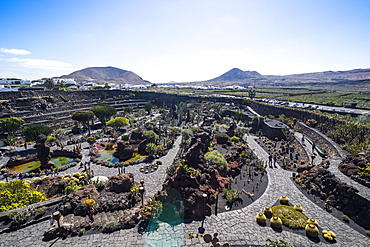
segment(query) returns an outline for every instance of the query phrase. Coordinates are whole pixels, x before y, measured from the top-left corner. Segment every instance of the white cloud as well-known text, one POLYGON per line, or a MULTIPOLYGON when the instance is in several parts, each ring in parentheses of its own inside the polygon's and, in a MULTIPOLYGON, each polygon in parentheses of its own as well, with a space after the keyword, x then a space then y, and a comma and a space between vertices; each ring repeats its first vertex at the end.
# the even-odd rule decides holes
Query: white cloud
POLYGON ((27 55, 31 54, 31 52, 23 49, 12 49, 0 48, 0 52, 7 53, 15 55, 27 55))
POLYGON ((19 66, 29 68, 43 69, 62 70, 70 69, 72 68, 72 64, 65 62, 52 60, 38 59, 26 59, 14 58, 5 59, 8 60, 6 61, 17 63, 19 66))

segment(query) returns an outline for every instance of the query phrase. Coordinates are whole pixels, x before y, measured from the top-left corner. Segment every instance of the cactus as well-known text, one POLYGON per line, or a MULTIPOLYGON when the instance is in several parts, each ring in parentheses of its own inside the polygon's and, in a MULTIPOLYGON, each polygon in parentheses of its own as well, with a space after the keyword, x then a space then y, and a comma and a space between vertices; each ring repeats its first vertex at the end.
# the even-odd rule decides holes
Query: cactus
POLYGON ((302 210, 304 209, 300 206, 302 205, 294 205, 294 209, 300 212, 304 211, 302 210))
POLYGON ((281 228, 283 223, 282 224, 282 220, 277 216, 275 216, 271 218, 270 221, 271 226, 275 228, 281 228))
POLYGON ((288 205, 289 203, 289 198, 286 196, 281 196, 280 199, 280 203, 284 205, 288 205))
POLYGON ((312 224, 307 224, 305 228, 307 234, 312 237, 318 237, 319 233, 319 230, 316 225, 312 224))
POLYGON ((318 226, 318 223, 315 219, 311 218, 309 219, 308 219, 306 223, 308 224, 312 224, 318 226))
POLYGON ((267 219, 265 215, 266 214, 260 213, 258 213, 256 217, 257 222, 261 224, 265 224, 266 223, 266 219, 267 219))
POLYGON ((269 218, 272 217, 272 209, 269 207, 264 207, 264 214, 267 215, 265 216, 269 218))
POLYGON ((322 233, 324 238, 329 241, 333 241, 336 237, 336 234, 332 233, 334 232, 323 230, 322 233))

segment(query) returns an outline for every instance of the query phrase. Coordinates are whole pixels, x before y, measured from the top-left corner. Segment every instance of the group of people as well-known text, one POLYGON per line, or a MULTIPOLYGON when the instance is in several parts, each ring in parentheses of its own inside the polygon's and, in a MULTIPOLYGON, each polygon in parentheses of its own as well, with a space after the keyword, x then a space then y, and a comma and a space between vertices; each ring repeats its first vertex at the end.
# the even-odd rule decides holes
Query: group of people
POLYGON ((271 168, 273 164, 276 168, 277 156, 276 155, 272 156, 270 153, 269 158, 269 165, 271 168))
MULTIPOLYGON (((44 173, 47 177, 50 174, 52 176, 58 175, 59 173, 59 172, 58 168, 55 168, 50 171, 46 169, 45 169, 43 174, 41 168, 38 168, 38 176, 41 177, 44 173)), ((18 176, 18 177, 21 181, 22 179, 23 181, 24 175, 23 173, 19 173, 18 176)))

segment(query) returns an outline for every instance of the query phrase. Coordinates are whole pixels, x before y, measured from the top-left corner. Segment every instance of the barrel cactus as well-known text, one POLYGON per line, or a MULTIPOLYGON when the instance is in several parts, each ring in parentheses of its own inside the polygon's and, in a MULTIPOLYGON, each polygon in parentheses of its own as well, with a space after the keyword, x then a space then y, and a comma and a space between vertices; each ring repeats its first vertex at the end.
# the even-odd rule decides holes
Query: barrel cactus
POLYGON ((266 219, 267 219, 265 215, 266 214, 260 213, 258 213, 256 217, 257 222, 261 224, 265 224, 266 223, 266 219))
POLYGON ((272 214, 272 209, 269 207, 264 207, 264 215, 265 213, 266 217, 271 218, 273 213, 272 214))
POLYGON ((289 203, 289 198, 286 196, 281 196, 280 199, 280 203, 284 205, 288 205, 289 203))
POLYGON ((304 211, 303 210, 302 206, 300 205, 294 205, 294 209, 300 212, 304 211))
POLYGON ((331 241, 335 240, 336 236, 337 235, 330 231, 323 230, 322 232, 323 236, 326 240, 331 241))
POLYGON ((307 234, 312 237, 318 237, 319 233, 319 230, 317 226, 313 224, 307 224, 305 228, 307 234))
POLYGON ((275 228, 281 228, 283 223, 282 224, 282 220, 277 216, 275 216, 271 218, 270 221, 271 226, 275 228))
POLYGON ((308 224, 312 224, 318 226, 318 223, 315 219, 311 218, 307 220, 306 223, 308 224))

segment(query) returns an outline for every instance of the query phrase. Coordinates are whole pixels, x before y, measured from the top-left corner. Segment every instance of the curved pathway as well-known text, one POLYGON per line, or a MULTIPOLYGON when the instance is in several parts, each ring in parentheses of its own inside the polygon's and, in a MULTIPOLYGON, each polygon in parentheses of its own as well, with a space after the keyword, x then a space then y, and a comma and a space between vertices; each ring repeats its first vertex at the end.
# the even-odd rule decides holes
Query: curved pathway
MULTIPOLYGON (((264 194, 252 204, 242 209, 210 216, 205 219, 204 226, 206 232, 213 233, 218 232, 221 242, 228 242, 233 245, 240 245, 244 246, 253 245, 260 245, 266 243, 266 238, 275 239, 281 239, 292 243, 296 246, 324 246, 328 245, 333 246, 368 246, 368 240, 366 237, 331 215, 324 210, 317 206, 302 194, 290 178, 292 173, 284 170, 278 166, 278 168, 267 168, 269 181, 267 188, 264 194), (306 236, 287 231, 277 232, 269 227, 262 227, 257 224, 255 220, 256 213, 262 212, 263 207, 272 205, 278 200, 281 195, 286 195, 293 204, 301 204, 307 217, 318 219, 321 228, 337 233, 337 243, 331 244, 324 242, 315 243, 311 241, 306 236)), ((249 136, 247 140, 249 145, 260 159, 267 162, 268 158, 268 154, 255 142, 254 137, 249 136)), ((199 222, 194 222, 190 224, 184 224, 185 233, 198 232, 199 222)), ((186 240, 186 245, 191 246, 209 246, 206 244, 201 244, 199 239, 186 240)))
MULTIPOLYGON (((337 219, 316 205, 303 195, 290 179, 291 173, 279 167, 275 168, 267 168, 269 182, 265 193, 252 204, 242 209, 210 216, 205 219, 203 226, 206 232, 213 233, 218 232, 221 242, 228 242, 234 246, 263 245, 267 238, 285 240, 292 243, 296 246, 368 246, 368 239, 350 227, 345 223, 337 219), (288 231, 276 232, 272 228, 259 226, 255 220, 255 216, 258 212, 262 212, 263 207, 273 205, 282 194, 290 198, 292 204, 301 204, 307 217, 317 218, 322 229, 331 230, 337 234, 337 243, 331 244, 324 242, 317 243, 310 241, 308 237, 288 231)), ((48 226, 48 222, 44 221, 34 225, 12 232, 1 235, 2 239, 0 246, 95 246, 147 246, 152 243, 152 233, 140 234, 137 228, 123 230, 109 234, 97 234, 68 238, 64 240, 60 239, 48 242, 41 241, 43 232, 48 226)), ((202 239, 187 239, 188 234, 192 232, 196 233, 203 222, 197 221, 171 226, 165 223, 161 223, 156 235, 156 241, 154 246, 210 246, 205 244, 202 239)), ((176 141, 173 149, 165 156, 160 159, 163 163, 156 172, 150 174, 140 174, 138 165, 126 167, 126 172, 137 174, 136 178, 140 180, 142 175, 148 188, 154 187, 148 191, 147 196, 152 196, 160 187, 166 174, 165 170, 173 161, 179 149, 181 136, 176 141), (135 169, 134 173, 130 169, 135 169)), ((267 162, 268 155, 255 141, 255 137, 249 135, 247 139, 249 145, 260 159, 267 162)), ((109 176, 117 174, 117 169, 91 165, 97 175, 109 176)))
MULTIPOLYGON (((342 162, 345 156, 344 152, 338 149, 341 149, 331 140, 327 137, 323 135, 320 133, 321 136, 326 139, 340 152, 343 157, 333 156, 335 157, 329 157, 330 166, 329 166, 328 170, 343 182, 348 183, 346 184, 350 185, 358 190, 357 194, 370 201, 370 188, 367 187, 359 183, 342 173, 338 168, 338 167, 342 162)), ((305 141, 305 148, 307 152, 308 152, 310 156, 312 153, 312 146, 311 141, 305 141)), ((314 164, 318 164, 322 161, 318 154, 314 160, 314 164)), ((302 134, 297 132, 295 132, 295 135, 300 141, 302 137, 302 134)), ((317 133, 319 132, 311 128, 309 128, 317 133)))

